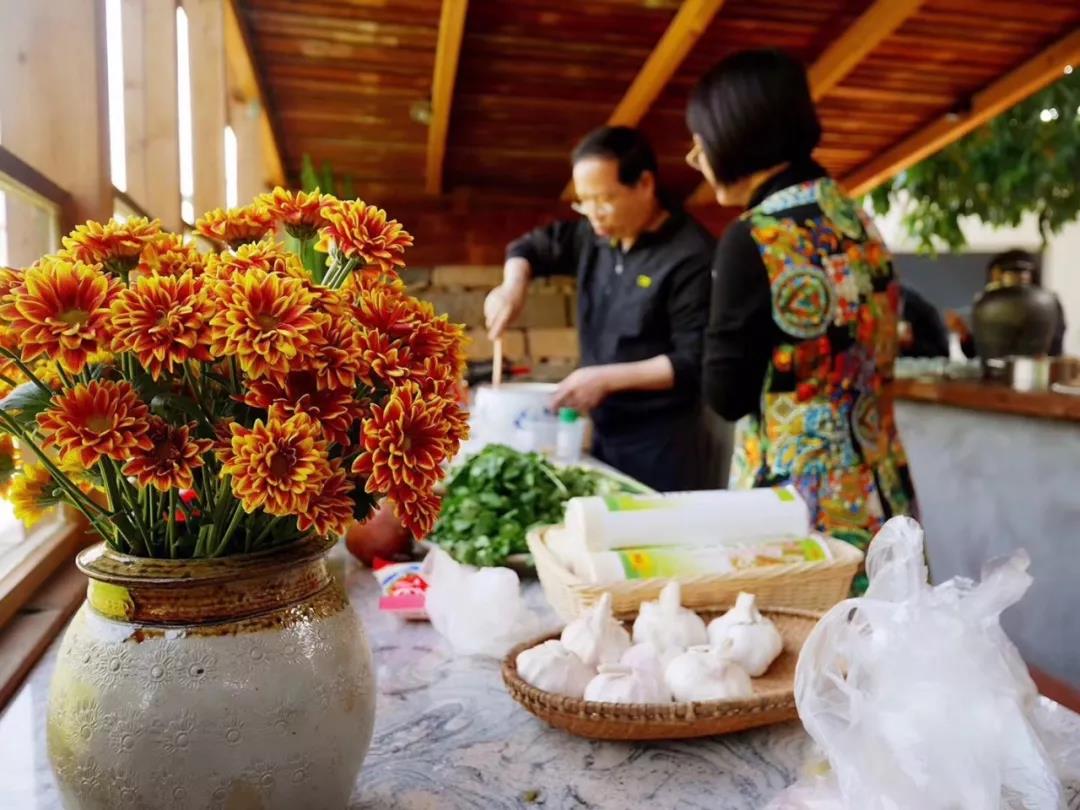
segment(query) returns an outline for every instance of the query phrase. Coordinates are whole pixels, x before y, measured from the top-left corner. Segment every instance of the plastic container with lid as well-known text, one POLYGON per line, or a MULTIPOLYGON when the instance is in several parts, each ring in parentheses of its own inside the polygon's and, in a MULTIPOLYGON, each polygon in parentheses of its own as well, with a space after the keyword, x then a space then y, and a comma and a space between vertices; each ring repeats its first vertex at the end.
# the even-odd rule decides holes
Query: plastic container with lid
POLYGON ((556 438, 556 460, 563 463, 575 463, 581 460, 585 425, 576 410, 569 408, 560 408, 558 416, 558 424, 556 438))

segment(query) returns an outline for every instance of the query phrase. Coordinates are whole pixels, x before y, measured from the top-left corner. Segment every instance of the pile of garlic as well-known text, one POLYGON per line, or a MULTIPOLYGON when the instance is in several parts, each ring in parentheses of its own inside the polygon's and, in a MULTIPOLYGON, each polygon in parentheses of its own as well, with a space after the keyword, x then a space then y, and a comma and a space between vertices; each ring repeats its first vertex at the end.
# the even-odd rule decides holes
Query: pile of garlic
POLYGON ((626 703, 655 703, 742 699, 752 697, 751 677, 761 677, 783 649, 783 641, 774 624, 757 610, 755 595, 740 593, 733 608, 707 625, 696 613, 681 606, 680 584, 673 581, 663 588, 657 601, 642 603, 631 636, 613 614, 610 594, 605 593, 592 610, 567 625, 559 640, 551 640, 520 653, 516 660, 518 672, 524 681, 544 691, 599 702, 626 703))

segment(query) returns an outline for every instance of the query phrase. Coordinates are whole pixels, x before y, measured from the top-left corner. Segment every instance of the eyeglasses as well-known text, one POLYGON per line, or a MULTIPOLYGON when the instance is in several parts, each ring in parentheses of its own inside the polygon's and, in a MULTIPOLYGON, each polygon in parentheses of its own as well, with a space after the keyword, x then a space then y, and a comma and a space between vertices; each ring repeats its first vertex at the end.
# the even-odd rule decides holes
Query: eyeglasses
POLYGON ((615 204, 609 201, 587 200, 573 201, 570 207, 575 212, 583 215, 588 216, 590 210, 600 216, 611 216, 615 211, 615 204))

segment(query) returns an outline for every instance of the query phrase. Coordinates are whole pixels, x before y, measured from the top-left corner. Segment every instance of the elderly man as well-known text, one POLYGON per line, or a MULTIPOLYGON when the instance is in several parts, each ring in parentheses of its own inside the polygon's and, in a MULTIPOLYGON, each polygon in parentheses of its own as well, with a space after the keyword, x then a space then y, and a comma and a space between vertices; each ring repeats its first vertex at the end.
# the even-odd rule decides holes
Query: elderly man
POLYGON ((709 436, 704 426, 700 394, 703 332, 708 319, 710 270, 715 240, 688 214, 665 206, 658 193, 657 162, 652 149, 639 131, 625 127, 603 127, 587 135, 571 154, 576 200, 573 208, 585 218, 574 222, 557 222, 529 233, 508 245, 503 283, 489 294, 484 308, 491 338, 497 338, 523 308, 530 279, 560 274, 578 278, 580 366, 559 385, 554 404, 590 413, 594 424, 593 456, 662 492, 708 487, 715 477, 709 469, 709 436))

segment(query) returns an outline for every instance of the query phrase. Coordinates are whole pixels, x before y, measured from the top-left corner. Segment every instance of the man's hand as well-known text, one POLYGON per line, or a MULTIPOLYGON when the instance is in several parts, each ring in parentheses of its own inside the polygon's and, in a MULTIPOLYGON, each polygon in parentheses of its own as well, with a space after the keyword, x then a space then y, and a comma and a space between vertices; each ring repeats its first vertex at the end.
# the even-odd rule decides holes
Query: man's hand
POLYGON ((955 310, 947 310, 944 314, 944 320, 948 331, 956 334, 963 340, 970 337, 970 330, 967 324, 961 316, 955 310))
POLYGON ((555 408, 568 407, 583 413, 593 410, 609 395, 615 390, 610 368, 605 366, 592 366, 575 370, 558 385, 552 402, 555 408))
POLYGON ((494 340, 501 336, 507 327, 518 317, 524 306, 527 293, 527 286, 522 284, 515 285, 504 282, 489 293, 485 300, 484 307, 484 313, 489 339, 494 340))

